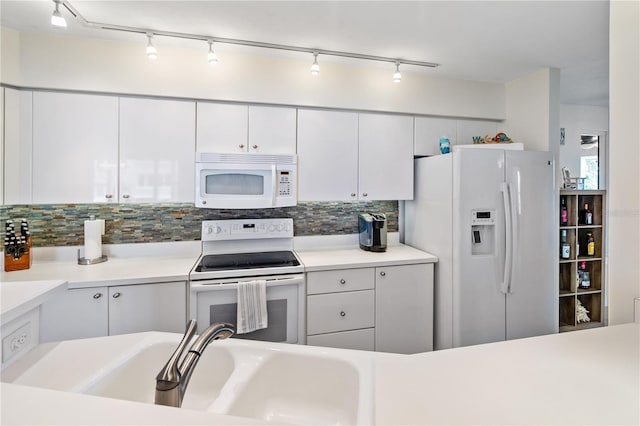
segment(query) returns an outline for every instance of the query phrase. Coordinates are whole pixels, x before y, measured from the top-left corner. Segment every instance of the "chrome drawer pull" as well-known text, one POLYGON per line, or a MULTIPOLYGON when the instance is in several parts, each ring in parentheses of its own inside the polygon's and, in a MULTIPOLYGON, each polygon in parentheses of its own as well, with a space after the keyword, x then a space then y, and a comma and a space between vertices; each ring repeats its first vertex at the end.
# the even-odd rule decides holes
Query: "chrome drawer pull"
POLYGON ((341 317, 345 317, 346 315, 347 314, 343 311, 341 311, 340 314, 341 317))
POLYGON ((344 279, 340 279, 340 284, 346 284, 346 280, 344 279))
POLYGON ((97 293, 93 295, 93 297, 94 299, 98 299, 102 297, 102 293, 97 293))
POLYGON ((383 270, 382 272, 381 270, 380 275, 384 277, 385 275, 386 277, 386 274, 383 270))
POLYGON ((121 295, 121 293, 117 292, 113 294, 113 298, 119 298, 121 295))

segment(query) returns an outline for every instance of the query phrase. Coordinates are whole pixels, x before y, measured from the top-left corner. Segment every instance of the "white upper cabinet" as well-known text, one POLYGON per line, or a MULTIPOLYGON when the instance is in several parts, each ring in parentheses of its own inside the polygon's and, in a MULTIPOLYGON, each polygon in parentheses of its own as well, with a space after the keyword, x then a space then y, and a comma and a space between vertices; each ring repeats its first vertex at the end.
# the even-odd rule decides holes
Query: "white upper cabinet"
POLYGON ((298 198, 302 201, 328 201, 357 200, 358 186, 358 114, 349 112, 298 109, 298 183, 299 187, 298 198))
POLYGON ((360 113, 359 118, 359 200, 402 200, 413 199, 413 117, 397 115, 360 113))
POLYGON ((119 202, 143 203, 148 202, 193 202, 194 192, 195 128, 195 102, 136 98, 120 98, 120 185, 119 202))
POLYGON ((457 120, 457 143, 463 145, 473 144, 473 137, 476 136, 484 137, 486 135, 493 137, 498 133, 498 123, 494 121, 478 120, 457 120))
POLYGON ((118 123, 118 98, 109 96, 47 92, 33 92, 33 203, 84 203, 109 201, 117 196, 118 123))
POLYGON ((248 151, 251 152, 277 154, 296 154, 296 108, 260 106, 249 106, 248 151))
POLYGON ((238 105, 206 102, 197 102, 197 141, 196 148, 198 152, 214 152, 233 153, 252 152, 270 154, 296 154, 296 112, 295 108, 238 105))
POLYGON ((439 142, 441 137, 446 137, 450 140, 451 147, 457 143, 457 120, 449 118, 427 117, 415 117, 414 144, 414 155, 419 156, 430 156, 440 154, 439 142))
POLYGON ((298 157, 299 201, 394 200, 411 199, 413 195, 413 117, 383 114, 362 114, 347 112, 300 109, 298 113, 298 157))
POLYGON ((4 123, 4 168, 3 172, 4 204, 27 204, 32 203, 32 92, 4 88, 4 114, 2 115, 4 123))
POLYGON ((197 117, 196 150, 199 152, 221 152, 234 153, 247 151, 248 125, 248 107, 245 105, 239 105, 204 102, 197 102, 197 117))

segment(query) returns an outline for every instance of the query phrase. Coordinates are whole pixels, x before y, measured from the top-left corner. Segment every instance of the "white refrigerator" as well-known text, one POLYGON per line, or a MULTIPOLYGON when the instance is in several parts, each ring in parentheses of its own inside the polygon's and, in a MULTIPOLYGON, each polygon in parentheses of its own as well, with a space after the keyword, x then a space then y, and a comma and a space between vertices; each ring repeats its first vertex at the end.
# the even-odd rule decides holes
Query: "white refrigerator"
POLYGON ((435 267, 434 322, 434 346, 436 350, 553 333, 558 331, 557 291, 556 285, 558 245, 555 229, 555 167, 552 153, 504 149, 458 146, 449 154, 415 159, 414 200, 405 202, 404 242, 409 245, 437 255, 439 260, 435 267))

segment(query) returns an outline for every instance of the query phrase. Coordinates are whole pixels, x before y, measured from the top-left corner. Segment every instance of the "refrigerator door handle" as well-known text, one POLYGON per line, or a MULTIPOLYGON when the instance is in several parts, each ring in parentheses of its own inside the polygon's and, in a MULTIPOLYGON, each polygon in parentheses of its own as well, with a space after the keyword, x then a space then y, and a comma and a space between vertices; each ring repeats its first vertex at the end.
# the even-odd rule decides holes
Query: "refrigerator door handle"
POLYGON ((500 189, 502 194, 503 200, 505 219, 505 254, 503 276, 500 291, 505 294, 507 294, 510 284, 512 257, 512 217, 509 186, 507 183, 502 183, 500 189))
MULTIPOLYGON (((519 169, 516 174, 515 190, 513 185, 508 185, 508 189, 511 206, 510 210, 512 227, 511 236, 512 241, 511 246, 512 253, 510 258, 514 259, 518 256, 519 246, 519 220, 521 205, 521 189, 519 169), (515 197, 513 193, 513 192, 515 192, 515 197)), ((513 270, 515 262, 512 259, 509 275, 510 276, 507 289, 507 293, 513 293, 514 285, 513 274, 513 270)))

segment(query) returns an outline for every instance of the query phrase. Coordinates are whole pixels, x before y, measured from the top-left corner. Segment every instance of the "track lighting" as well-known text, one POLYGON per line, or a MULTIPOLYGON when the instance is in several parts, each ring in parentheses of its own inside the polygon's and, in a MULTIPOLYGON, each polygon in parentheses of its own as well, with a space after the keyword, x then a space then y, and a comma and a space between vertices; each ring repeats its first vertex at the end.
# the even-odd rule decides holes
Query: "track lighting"
POLYGON ((98 22, 88 20, 71 4, 71 0, 53 0, 56 6, 52 18, 52 24, 58 26, 66 26, 66 22, 58 10, 61 3, 68 12, 84 26, 90 28, 138 34, 146 34, 148 38, 147 55, 151 60, 157 58, 157 50, 152 44, 153 35, 187 40, 204 41, 210 45, 207 57, 209 64, 215 64, 218 60, 212 46, 214 42, 228 44, 266 49, 270 49, 308 54, 313 54, 314 58, 310 71, 312 75, 319 75, 320 69, 316 56, 320 55, 348 58, 359 60, 395 63, 396 69, 393 78, 393 83, 399 83, 402 78, 399 68, 400 64, 432 68, 439 67, 437 63, 387 57, 351 52, 312 48, 300 46, 279 44, 256 41, 211 36, 199 34, 176 32, 98 22))
POLYGON ((393 81, 394 83, 398 83, 401 82, 402 76, 399 70, 400 62, 396 62, 396 70, 394 74, 393 75, 393 81))
POLYGON ((317 59, 318 53, 316 52, 313 53, 314 59, 310 69, 311 73, 311 74, 315 76, 319 74, 320 70, 319 63, 318 65, 317 59))
POLYGON ((51 24, 56 27, 64 28, 68 27, 65 19, 60 12, 59 7, 61 0, 53 0, 55 4, 55 8, 51 17, 51 24))
POLYGON ((146 49, 146 53, 149 59, 156 59, 157 57, 157 49, 153 46, 152 41, 153 36, 151 33, 147 33, 148 41, 148 43, 146 49))
POLYGON ((218 62, 218 58, 212 47, 213 43, 213 41, 208 39, 209 49, 207 57, 209 65, 213 65, 218 62))

